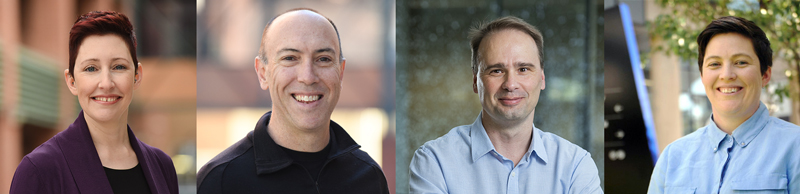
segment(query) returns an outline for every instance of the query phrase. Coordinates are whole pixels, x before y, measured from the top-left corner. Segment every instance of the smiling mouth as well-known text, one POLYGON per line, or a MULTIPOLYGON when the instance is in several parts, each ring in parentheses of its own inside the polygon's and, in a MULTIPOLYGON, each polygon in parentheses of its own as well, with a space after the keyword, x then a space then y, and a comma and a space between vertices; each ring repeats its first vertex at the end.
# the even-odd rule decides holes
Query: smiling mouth
POLYGON ((321 97, 322 99, 322 95, 306 95, 292 94, 292 97, 297 101, 303 103, 312 103, 319 100, 321 97))
POLYGON ((92 97, 93 101, 94 100, 105 102, 112 102, 116 101, 122 97, 92 97))
POLYGON ((722 88, 718 88, 717 90, 725 94, 730 94, 735 93, 741 90, 743 88, 741 87, 720 87, 722 88))

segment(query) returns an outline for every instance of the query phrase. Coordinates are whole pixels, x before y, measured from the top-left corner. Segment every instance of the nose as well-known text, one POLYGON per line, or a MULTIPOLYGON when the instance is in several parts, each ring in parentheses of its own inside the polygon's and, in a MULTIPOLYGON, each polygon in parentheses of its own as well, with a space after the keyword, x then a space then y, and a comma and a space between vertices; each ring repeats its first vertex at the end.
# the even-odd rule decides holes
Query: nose
POLYGON ((98 84, 99 89, 106 90, 112 90, 115 86, 115 84, 112 78, 112 73, 109 71, 111 70, 105 70, 101 72, 100 81, 98 84))
POLYGON ((504 77, 504 79, 505 79, 502 85, 502 89, 509 91, 513 91, 519 88, 518 77, 519 76, 512 72, 508 72, 504 77))
POLYGON ((302 63, 304 64, 299 65, 297 72, 297 80, 301 83, 308 85, 312 85, 318 82, 319 82, 319 78, 317 75, 316 68, 312 60, 308 60, 306 61, 302 63))
POLYGON ((719 75, 720 80, 734 80, 738 77, 737 76, 733 68, 733 65, 726 65, 722 67, 722 70, 720 76, 719 75))

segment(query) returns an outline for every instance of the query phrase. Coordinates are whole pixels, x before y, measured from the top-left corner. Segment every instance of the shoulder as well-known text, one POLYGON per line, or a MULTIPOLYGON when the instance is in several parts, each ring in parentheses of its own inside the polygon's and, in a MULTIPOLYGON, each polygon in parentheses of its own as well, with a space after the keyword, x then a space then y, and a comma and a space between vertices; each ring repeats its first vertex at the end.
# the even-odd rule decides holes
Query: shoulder
POLYGON ((794 124, 775 117, 769 117, 770 121, 768 125, 763 129, 762 134, 766 134, 765 138, 774 145, 777 146, 781 144, 786 144, 790 147, 800 147, 800 127, 794 124))
POLYGON ((580 163, 588 161, 593 163, 590 153, 581 147, 555 134, 549 132, 545 132, 537 128, 534 128, 534 134, 540 137, 545 150, 550 160, 556 161, 559 163, 568 161, 572 162, 573 166, 580 164, 580 163))
POLYGON ((557 148, 560 153, 573 153, 577 155, 584 155, 589 153, 586 150, 575 144, 555 134, 549 132, 545 132, 535 127, 534 135, 538 135, 541 139, 546 149, 550 151, 557 148))
POLYGON ((416 150, 417 154, 426 153, 441 152, 439 151, 449 152, 457 147, 462 146, 467 146, 465 143, 469 140, 471 125, 463 125, 451 129, 449 132, 442 136, 433 140, 431 140, 425 143, 416 150))
POLYGON ((55 136, 47 141, 36 148, 30 153, 25 156, 23 162, 19 165, 22 166, 25 162, 33 168, 39 169, 40 172, 53 172, 67 165, 65 162, 64 155, 58 143, 58 140, 61 133, 60 133, 55 136))
POLYGON ((769 117, 770 121, 767 127, 771 130, 776 130, 776 132, 783 134, 789 135, 795 138, 797 138, 800 133, 800 126, 797 125, 783 120, 775 117, 769 117))
MULTIPOLYGON (((355 165, 361 167, 362 169, 366 167, 369 168, 369 169, 376 178, 375 180, 378 180, 385 179, 385 176, 379 164, 372 159, 367 153, 359 149, 355 149, 349 154, 352 154, 356 160, 366 165, 355 165)), ((382 180, 382 184, 386 184, 386 180, 382 180)))
POLYGON ((142 155, 145 157, 144 159, 149 166, 149 168, 157 168, 163 173, 162 175, 166 177, 175 177, 177 176, 172 158, 167 154, 161 150, 155 147, 149 145, 137 139, 136 139, 142 151, 142 155))
POLYGON ((689 134, 679 138, 672 142, 667 145, 662 152, 674 151, 678 150, 687 149, 697 149, 698 146, 702 146, 701 143, 707 139, 703 136, 710 130, 708 126, 704 126, 689 134))
POLYGON ((17 167, 12 180, 10 193, 40 193, 49 190, 58 189, 58 182, 65 178, 72 177, 67 167, 68 165, 65 160, 64 155, 58 143, 58 134, 36 148, 30 153, 23 157, 21 161, 17 167))
POLYGON ((359 149, 356 149, 351 152, 351 153, 354 157, 354 158, 358 159, 358 161, 362 162, 373 168, 381 169, 380 168, 380 166, 365 152, 359 149))
POLYGON ((141 141, 137 140, 138 142, 141 146, 143 152, 147 157, 151 157, 159 162, 159 164, 170 166, 173 166, 173 163, 171 157, 167 154, 161 150, 155 147, 149 145, 141 141))
POLYGON ((197 176, 197 180, 198 188, 205 183, 211 182, 212 181, 219 182, 228 164, 244 155, 246 153, 253 148, 252 139, 250 139, 253 133, 252 132, 248 134, 249 135, 231 146, 227 148, 208 162, 198 171, 197 176))

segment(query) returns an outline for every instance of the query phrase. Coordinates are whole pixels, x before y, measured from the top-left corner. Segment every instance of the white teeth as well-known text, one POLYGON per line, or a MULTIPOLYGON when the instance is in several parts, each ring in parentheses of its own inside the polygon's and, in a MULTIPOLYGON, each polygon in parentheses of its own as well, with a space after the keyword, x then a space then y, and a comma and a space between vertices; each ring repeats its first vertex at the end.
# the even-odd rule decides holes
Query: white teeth
POLYGON ((114 97, 113 98, 111 97, 95 97, 94 99, 99 101, 110 102, 114 101, 118 98, 114 97))
POLYGON ((319 95, 294 95, 294 97, 297 101, 304 102, 310 102, 315 101, 319 99, 319 95))
POLYGON ((734 93, 738 91, 738 88, 720 88, 720 91, 723 93, 734 93))

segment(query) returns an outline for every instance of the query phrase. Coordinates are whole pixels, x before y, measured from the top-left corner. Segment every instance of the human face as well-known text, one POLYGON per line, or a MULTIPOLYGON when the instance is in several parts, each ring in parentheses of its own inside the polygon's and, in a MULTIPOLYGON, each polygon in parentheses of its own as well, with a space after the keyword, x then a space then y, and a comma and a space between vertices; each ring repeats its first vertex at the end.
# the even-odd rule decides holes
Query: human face
POLYGON ((758 109, 761 90, 768 82, 772 71, 768 69, 762 77, 760 70, 760 64, 751 42, 749 38, 736 33, 726 33, 713 36, 708 43, 703 61, 701 74, 706 93, 712 106, 712 111, 715 118, 726 117, 724 118, 747 119, 758 109))
POLYGON ((258 57, 255 61, 255 66, 262 89, 269 91, 272 99, 273 116, 269 124, 308 131, 327 130, 332 112, 338 101, 345 63, 339 61, 338 39, 332 26, 325 18, 315 13, 303 10, 287 13, 277 18, 269 28, 266 37, 267 64, 263 64, 258 57))
POLYGON ((532 122, 534 109, 537 105, 540 93, 545 87, 544 73, 538 55, 538 49, 533 39, 527 33, 514 29, 506 29, 491 33, 482 40, 478 51, 480 55, 479 59, 481 62, 476 76, 473 80, 473 89, 479 96, 485 115, 491 117, 494 121, 506 123, 511 122, 528 121, 532 122))
MULTIPOLYGON (((110 35, 92 35, 85 38, 82 42, 77 54, 74 70, 74 77, 69 74, 69 68, 64 73, 65 79, 72 94, 78 96, 78 101, 85 114, 86 118, 97 122, 107 122, 126 121, 129 106, 133 96, 133 91, 140 85, 142 73, 137 73, 127 46, 120 36, 110 35)), ((141 64, 138 69, 141 70, 141 64)))

